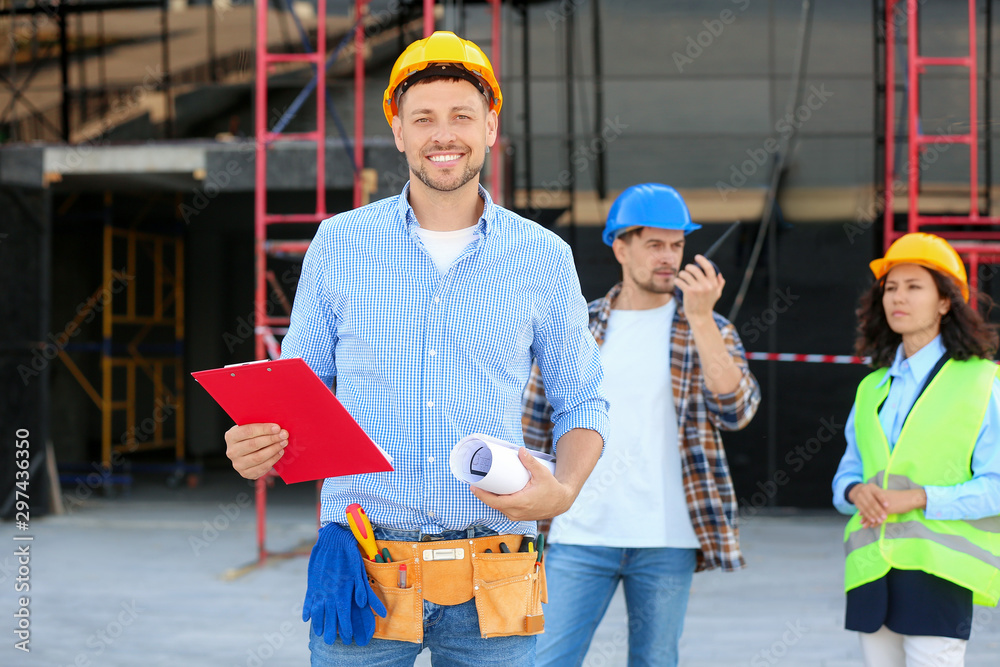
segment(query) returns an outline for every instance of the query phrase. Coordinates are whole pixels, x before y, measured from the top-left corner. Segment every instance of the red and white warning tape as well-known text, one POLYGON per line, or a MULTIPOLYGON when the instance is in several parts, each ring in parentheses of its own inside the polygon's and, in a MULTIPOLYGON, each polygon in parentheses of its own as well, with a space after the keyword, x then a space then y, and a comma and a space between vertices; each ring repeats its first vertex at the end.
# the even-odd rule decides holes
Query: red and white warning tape
POLYGON ((845 355, 796 354, 790 353, 780 353, 746 352, 746 358, 753 360, 772 360, 777 361, 834 364, 868 364, 870 361, 869 357, 864 357, 845 355))

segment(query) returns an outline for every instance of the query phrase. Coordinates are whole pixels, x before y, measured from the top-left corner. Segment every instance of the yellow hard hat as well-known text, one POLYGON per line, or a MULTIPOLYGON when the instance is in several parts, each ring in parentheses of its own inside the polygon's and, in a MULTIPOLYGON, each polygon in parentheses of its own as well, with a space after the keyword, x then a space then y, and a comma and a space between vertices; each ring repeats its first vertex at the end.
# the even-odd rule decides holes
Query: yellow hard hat
POLYGON ((872 261, 870 267, 876 278, 880 279, 894 267, 900 264, 912 263, 936 270, 950 277, 960 287, 964 300, 969 301, 969 290, 966 268, 958 252, 944 239, 935 235, 926 233, 911 233, 902 236, 891 245, 883 258, 872 261))
POLYGON ((398 113, 397 101, 399 96, 411 85, 422 78, 438 75, 450 76, 467 80, 478 88, 486 97, 491 109, 499 113, 502 103, 502 94, 489 59, 475 43, 460 38, 451 31, 437 31, 428 37, 411 43, 397 59, 391 71, 389 84, 383 96, 383 105, 385 116, 390 125, 394 116, 398 113))

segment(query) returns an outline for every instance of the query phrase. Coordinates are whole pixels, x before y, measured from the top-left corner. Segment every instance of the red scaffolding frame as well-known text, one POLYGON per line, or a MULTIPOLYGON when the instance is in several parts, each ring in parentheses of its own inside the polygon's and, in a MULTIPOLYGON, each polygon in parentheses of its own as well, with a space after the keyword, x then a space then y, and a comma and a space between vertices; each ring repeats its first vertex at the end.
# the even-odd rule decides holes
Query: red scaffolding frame
POLYGON ((980 208, 979 74, 977 28, 977 0, 967 0, 968 50, 966 55, 957 57, 937 57, 920 54, 919 45, 919 0, 886 0, 885 15, 885 172, 884 195, 884 248, 888 250, 889 245, 903 234, 925 230, 929 227, 945 227, 933 233, 948 239, 970 266, 970 285, 974 291, 978 286, 978 269, 981 264, 994 264, 1000 261, 1000 232, 994 228, 1000 224, 1000 217, 981 214, 980 208), (933 144, 962 144, 969 148, 969 213, 934 215, 920 213, 920 159, 922 151, 933 144), (920 108, 921 76, 931 67, 960 67, 968 69, 969 132, 957 134, 922 134, 920 108), (896 51, 896 35, 897 19, 905 2, 907 68, 904 74, 906 82, 907 157, 906 174, 908 207, 906 230, 895 230, 895 179, 896 51))
MULTIPOLYGON (((308 246, 309 240, 287 241, 270 240, 268 233, 270 226, 291 223, 318 223, 331 216, 326 207, 326 51, 326 0, 317 0, 317 29, 316 50, 303 53, 272 53, 267 51, 268 25, 267 0, 257 0, 256 24, 255 173, 255 359, 276 358, 281 354, 278 338, 288 330, 289 316, 272 316, 267 311, 267 294, 269 282, 282 303, 288 302, 267 265, 268 256, 303 256, 308 246), (314 141, 316 158, 315 207, 310 213, 276 214, 268 212, 267 181, 267 159, 269 146, 279 141, 314 141), (312 65, 316 73, 316 128, 309 132, 290 133, 272 132, 268 127, 268 70, 272 65, 303 62, 312 65)), ((363 204, 365 193, 363 170, 364 159, 365 27, 368 0, 355 0, 354 53, 354 160, 353 205, 356 209, 363 204)), ((274 553, 266 548, 267 488, 274 483, 275 475, 272 471, 255 481, 255 491, 257 528, 258 566, 270 557, 283 557, 309 554, 308 549, 274 553)), ((491 41, 495 77, 500 78, 501 0, 489 0, 492 12, 491 41)), ((500 198, 501 150, 493 150, 491 154, 490 185, 494 198, 500 198)), ((423 0, 423 33, 426 38, 435 30, 435 0, 423 0)), ((317 523, 321 509, 317 501, 317 523)), ((319 494, 321 481, 316 487, 319 494)))

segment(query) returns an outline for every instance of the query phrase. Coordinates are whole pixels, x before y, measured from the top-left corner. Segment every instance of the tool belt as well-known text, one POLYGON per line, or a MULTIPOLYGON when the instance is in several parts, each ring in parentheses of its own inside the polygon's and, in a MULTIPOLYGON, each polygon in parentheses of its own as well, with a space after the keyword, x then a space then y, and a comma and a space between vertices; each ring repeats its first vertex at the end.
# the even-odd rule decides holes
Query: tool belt
POLYGON ((380 553, 386 547, 393 561, 381 564, 363 559, 373 589, 388 611, 385 619, 376 616, 375 638, 420 643, 423 639, 423 600, 446 606, 462 604, 475 597, 481 635, 487 637, 541 634, 544 626, 541 604, 548 601, 543 563, 536 561, 537 553, 518 552, 523 535, 492 535, 478 538, 428 542, 392 541, 376 541, 380 553), (405 587, 399 587, 400 565, 406 565, 405 587), (510 548, 511 553, 501 553, 499 546, 502 541, 510 548))

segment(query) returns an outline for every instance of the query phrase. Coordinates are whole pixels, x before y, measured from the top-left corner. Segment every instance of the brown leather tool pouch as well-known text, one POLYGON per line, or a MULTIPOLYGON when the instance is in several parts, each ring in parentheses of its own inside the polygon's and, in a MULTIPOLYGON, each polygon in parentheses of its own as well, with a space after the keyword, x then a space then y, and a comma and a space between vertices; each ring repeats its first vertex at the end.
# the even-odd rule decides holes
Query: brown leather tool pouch
POLYGON ((461 604, 475 597, 482 637, 540 634, 545 626, 540 603, 548 600, 543 565, 536 563, 536 554, 516 552, 523 538, 518 535, 498 535, 462 540, 419 542, 377 541, 378 549, 388 548, 392 561, 388 563, 363 562, 374 590, 387 609, 387 618, 376 617, 375 637, 402 641, 421 642, 423 638, 423 600, 446 606, 461 604), (405 563, 407 572, 406 587, 399 587, 399 567, 405 563), (500 553, 500 542, 506 543, 513 553, 500 553))

